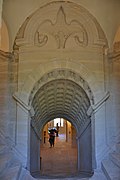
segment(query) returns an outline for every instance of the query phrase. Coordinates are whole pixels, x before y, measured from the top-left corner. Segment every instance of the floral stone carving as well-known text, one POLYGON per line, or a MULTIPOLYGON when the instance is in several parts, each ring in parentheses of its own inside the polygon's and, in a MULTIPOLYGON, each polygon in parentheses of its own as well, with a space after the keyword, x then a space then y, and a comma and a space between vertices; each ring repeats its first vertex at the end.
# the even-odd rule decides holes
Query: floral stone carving
POLYGON ((66 19, 66 15, 62 6, 61 6, 58 11, 56 19, 56 22, 54 23, 49 19, 46 20, 42 22, 36 32, 35 37, 35 45, 41 47, 47 44, 48 40, 49 40, 49 36, 52 36, 54 39, 56 43, 57 49, 63 49, 66 47, 66 43, 70 36, 71 37, 72 37, 78 46, 87 46, 88 42, 87 32, 86 31, 82 25, 79 21, 73 19, 69 24, 66 19))

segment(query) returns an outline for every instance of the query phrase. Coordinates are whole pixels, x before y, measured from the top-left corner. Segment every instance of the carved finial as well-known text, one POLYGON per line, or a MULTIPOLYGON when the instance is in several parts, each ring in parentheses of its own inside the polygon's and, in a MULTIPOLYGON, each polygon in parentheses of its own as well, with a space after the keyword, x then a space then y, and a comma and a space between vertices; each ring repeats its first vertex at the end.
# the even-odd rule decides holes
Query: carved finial
POLYGON ((60 7, 57 14, 57 21, 56 19, 57 24, 64 25, 66 24, 66 16, 64 12, 64 10, 62 6, 60 6, 60 7))

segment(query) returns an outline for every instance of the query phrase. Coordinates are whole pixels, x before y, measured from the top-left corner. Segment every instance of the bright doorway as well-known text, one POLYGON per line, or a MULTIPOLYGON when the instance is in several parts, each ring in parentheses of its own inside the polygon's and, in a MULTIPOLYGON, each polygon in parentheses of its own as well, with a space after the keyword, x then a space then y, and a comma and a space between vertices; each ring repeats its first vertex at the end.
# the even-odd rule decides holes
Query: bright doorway
POLYGON ((46 176, 68 176, 75 175, 77 172, 77 146, 76 135, 76 131, 73 125, 68 121, 62 118, 58 118, 48 122, 44 127, 42 133, 42 144, 40 149, 41 159, 41 175, 46 176), (55 123, 58 123, 59 125, 59 136, 57 137, 55 137, 55 143, 54 147, 50 148, 49 139, 49 129, 52 128, 56 128, 55 123))

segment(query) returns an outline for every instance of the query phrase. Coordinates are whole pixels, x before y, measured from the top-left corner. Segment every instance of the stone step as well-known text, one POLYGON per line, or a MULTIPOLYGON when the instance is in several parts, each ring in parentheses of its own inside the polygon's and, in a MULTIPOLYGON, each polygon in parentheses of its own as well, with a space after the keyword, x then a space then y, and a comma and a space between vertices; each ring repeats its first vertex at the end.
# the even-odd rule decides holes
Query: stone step
MULTIPOLYGON (((91 178, 91 176, 81 173, 79 174, 73 175, 67 176, 69 175, 65 176, 66 175, 62 176, 64 175, 60 176, 62 175, 58 176, 60 175, 54 176, 53 174, 51 175, 41 175, 40 172, 34 172, 31 177, 36 179, 39 180, 52 180, 50 179, 57 180, 107 180, 105 179, 98 179, 94 177, 91 178)), ((29 175, 31 174, 29 172, 28 171, 29 175)), ((28 176, 28 175, 26 176, 27 178, 28 176)), ((32 180, 34 179, 29 179, 32 180)))
POLYGON ((115 152, 111 153, 110 154, 110 158, 114 164, 116 164, 120 169, 120 154, 115 152))
POLYGON ((8 154, 4 153, 6 154, 0 154, 0 175, 8 166, 9 168, 9 166, 11 163, 13 158, 13 154, 11 153, 6 153, 8 154))
POLYGON ((35 180, 37 178, 32 177, 30 174, 30 172, 23 168, 22 169, 19 179, 20 180, 35 180))
POLYGON ((118 144, 116 144, 116 152, 119 153, 120 153, 120 143, 118 144))
POLYGON ((22 167, 20 175, 19 180, 21 180, 25 179, 26 174, 26 170, 23 168, 22 167))
POLYGON ((0 153, 3 153, 6 149, 6 145, 2 144, 0 144, 0 153))
POLYGON ((93 176, 88 179, 90 180, 107 180, 107 179, 104 174, 102 170, 100 169, 96 169, 98 170, 94 170, 94 175, 93 176))
POLYGON ((1 179, 6 180, 18 180, 21 172, 21 165, 13 167, 10 167, 5 170, 7 171, 3 173, 1 177, 0 175, 0 179, 3 180, 1 179))
POLYGON ((101 166, 102 169, 104 173, 108 180, 120 180, 120 168, 113 163, 110 159, 105 159, 107 160, 103 160, 101 166))
POLYGON ((0 154, 9 152, 9 148, 4 144, 0 144, 0 154))

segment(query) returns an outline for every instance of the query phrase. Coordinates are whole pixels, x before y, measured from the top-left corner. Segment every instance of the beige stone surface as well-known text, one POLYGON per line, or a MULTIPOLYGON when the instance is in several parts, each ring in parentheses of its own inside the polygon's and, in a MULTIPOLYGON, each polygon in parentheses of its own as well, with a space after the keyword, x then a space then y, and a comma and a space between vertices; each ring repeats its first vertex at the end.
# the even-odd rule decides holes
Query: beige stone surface
MULTIPOLYGON (((64 1, 42 0, 29 0, 22 1, 4 0, 2 9, 3 27, 3 45, 0 52, 0 135, 7 145, 18 158, 21 162, 23 168, 27 168, 31 172, 40 170, 40 149, 42 145, 41 139, 42 137, 41 132, 45 124, 50 120, 60 116, 67 118, 74 126, 76 130, 77 150, 77 167, 78 173, 83 167, 87 172, 92 171, 96 172, 92 179, 97 180, 101 178, 105 178, 101 171, 95 171, 96 168, 100 169, 102 163, 102 169, 106 177, 111 179, 111 172, 113 177, 119 178, 119 161, 120 151, 120 123, 119 119, 120 115, 120 110, 119 106, 120 102, 119 94, 120 82, 120 50, 119 33, 120 1, 107 0, 103 1, 95 0, 91 1, 87 0, 64 1)), ((14 177, 14 170, 17 169, 16 177, 19 173, 20 167, 15 167, 8 172, 14 177)), ((28 178, 33 178, 26 172, 20 171, 21 177, 28 178)), ((0 165, 3 167, 4 163, 0 165)))

